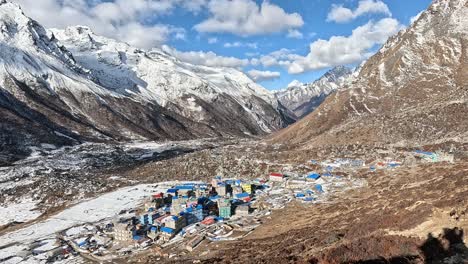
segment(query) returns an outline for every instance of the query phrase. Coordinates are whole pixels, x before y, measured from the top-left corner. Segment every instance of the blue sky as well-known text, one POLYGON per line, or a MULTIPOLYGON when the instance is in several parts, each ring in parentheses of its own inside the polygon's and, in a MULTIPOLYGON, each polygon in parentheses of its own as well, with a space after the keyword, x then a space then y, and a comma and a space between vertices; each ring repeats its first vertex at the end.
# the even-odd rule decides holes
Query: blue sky
POLYGON ((312 82, 333 66, 343 64, 354 66, 375 52, 388 37, 410 24, 410 20, 428 7, 431 1, 427 0, 410 1, 404 0, 277 0, 116 0, 12 0, 20 3, 26 13, 48 27, 56 27, 61 28, 78 24, 89 26, 98 34, 119 39, 133 45, 148 49, 155 47, 161 48, 184 61, 211 66, 229 66, 241 69, 262 85, 269 89, 285 88, 291 81, 312 82))

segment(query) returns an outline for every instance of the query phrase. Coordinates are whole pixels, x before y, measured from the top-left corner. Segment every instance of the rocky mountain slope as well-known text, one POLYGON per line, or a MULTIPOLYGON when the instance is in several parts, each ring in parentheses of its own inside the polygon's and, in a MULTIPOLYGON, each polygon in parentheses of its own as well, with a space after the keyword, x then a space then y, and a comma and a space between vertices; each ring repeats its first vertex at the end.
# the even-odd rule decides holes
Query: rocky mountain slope
POLYGON ((310 113, 320 105, 325 100, 328 95, 349 82, 354 75, 352 70, 344 66, 337 66, 326 73, 319 79, 312 83, 305 84, 298 81, 294 81, 288 85, 287 89, 276 92, 275 95, 282 104, 292 111, 299 117, 303 117, 310 113))
POLYGON ((450 140, 459 141, 468 141, 468 65, 468 0, 436 0, 411 26, 388 40, 381 50, 364 64, 356 80, 345 89, 332 94, 318 109, 299 122, 275 135, 274 141, 300 145, 329 144, 396 143, 402 145, 416 145, 436 143, 450 140))
POLYGON ((83 141, 132 140, 149 139, 153 140, 184 139, 221 136, 260 135, 279 129, 293 121, 287 110, 266 90, 237 70, 196 66, 180 62, 160 51, 143 51, 115 41, 96 36, 88 28, 78 27, 65 30, 49 32, 35 21, 26 16, 18 5, 0 0, 0 113, 2 117, 0 124, 0 160, 4 162, 26 154, 30 151, 29 146, 39 146, 44 143, 60 145, 83 141), (62 39, 65 46, 59 41, 58 36, 62 39))

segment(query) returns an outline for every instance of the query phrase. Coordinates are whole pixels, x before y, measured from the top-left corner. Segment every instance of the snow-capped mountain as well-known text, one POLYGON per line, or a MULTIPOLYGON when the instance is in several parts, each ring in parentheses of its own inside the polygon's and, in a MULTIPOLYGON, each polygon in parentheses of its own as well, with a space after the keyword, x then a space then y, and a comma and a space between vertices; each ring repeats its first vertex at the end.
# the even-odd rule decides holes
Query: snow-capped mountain
MULTIPOLYGON (((224 96, 234 101, 234 108, 241 107, 242 115, 258 124, 261 131, 270 132, 283 126, 282 121, 270 113, 278 110, 279 106, 278 101, 264 88, 254 82, 243 73, 235 69, 229 68, 218 68, 194 65, 181 62, 160 50, 154 49, 147 52, 117 41, 96 35, 87 27, 76 26, 63 30, 51 29, 52 37, 59 39, 72 54, 78 63, 89 70, 92 77, 101 85, 107 88, 142 101, 155 102, 184 116, 200 122, 212 122, 211 110, 205 108, 203 104, 212 104, 224 96)), ((245 130, 241 132, 258 134, 258 131, 245 130)), ((232 114, 237 115, 240 111, 236 110, 232 114)))
POLYGON ((406 146, 411 145, 437 144, 451 140, 464 142, 468 140, 468 46, 468 0, 436 0, 411 26, 390 38, 377 54, 373 56, 364 64, 357 77, 347 88, 341 89, 329 96, 321 106, 305 118, 276 135, 276 141, 304 145, 304 143, 316 144, 395 143, 406 146))
POLYGON ((287 89, 276 92, 275 95, 282 104, 295 113, 298 117, 302 117, 308 114, 318 107, 325 99, 329 94, 343 86, 344 84, 348 83, 353 75, 353 71, 345 66, 337 66, 326 73, 319 79, 313 83, 307 84, 302 83, 296 80, 292 82, 288 85, 287 89))
POLYGON ((183 63, 158 50, 146 51, 134 48, 126 44, 94 35, 88 28, 82 27, 48 31, 24 14, 18 5, 4 0, 0 0, 0 112, 2 119, 0 126, 2 150, 8 149, 18 151, 23 146, 37 145, 41 143, 62 144, 85 140, 123 140, 146 139, 158 140, 173 139, 185 139, 203 137, 265 134, 283 127, 293 121, 288 113, 268 91, 256 84, 244 74, 234 69, 202 67, 183 63))

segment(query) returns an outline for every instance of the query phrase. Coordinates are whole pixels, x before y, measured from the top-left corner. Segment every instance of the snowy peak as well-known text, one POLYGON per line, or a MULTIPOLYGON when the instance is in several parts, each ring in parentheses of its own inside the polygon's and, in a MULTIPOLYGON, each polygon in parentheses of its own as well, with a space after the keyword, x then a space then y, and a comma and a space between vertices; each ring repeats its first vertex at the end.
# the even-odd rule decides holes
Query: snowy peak
POLYGON ((329 82, 335 82, 335 83, 340 81, 340 79, 345 78, 352 74, 353 72, 351 69, 345 66, 336 66, 324 74, 324 76, 320 79, 325 79, 329 82))
POLYGON ((25 15, 18 4, 4 1, 0 5, 0 44, 2 45, 0 51, 1 56, 0 61, 7 64, 16 64, 16 68, 27 68, 32 73, 44 74, 40 60, 40 56, 51 56, 58 60, 54 63, 62 63, 67 65, 71 69, 81 74, 86 73, 78 66, 77 66, 71 53, 59 43, 54 36, 49 36, 45 28, 35 21, 25 15), (23 58, 16 56, 19 54, 24 54, 23 58))
POLYGON ((345 66, 337 66, 328 71, 320 78, 313 83, 307 84, 302 83, 296 80, 290 83, 286 89, 275 93, 275 94, 279 101, 289 109, 295 113, 299 118, 311 112, 331 93, 350 81, 353 74, 353 71, 345 66))
POLYGON ((163 106, 186 95, 194 95, 207 101, 213 101, 218 94, 226 94, 238 98, 248 98, 254 96, 260 97, 268 103, 273 105, 277 105, 273 96, 264 88, 255 83, 243 73, 237 70, 229 68, 218 68, 199 66, 181 62, 164 52, 158 49, 147 51, 132 47, 128 44, 94 34, 89 28, 79 26, 77 27, 70 27, 64 30, 52 29, 53 34, 73 53, 77 61, 92 72, 93 77, 106 87, 125 94, 131 91, 143 100, 154 100, 163 106), (165 87, 178 87, 167 89, 165 87))
POLYGON ((292 82, 288 84, 287 88, 301 87, 305 85, 305 84, 297 80, 293 80, 292 82))
POLYGON ((290 114, 266 89, 255 83, 243 73, 234 69, 206 67, 184 63, 158 49, 145 51, 115 40, 94 34, 90 28, 82 26, 71 27, 63 30, 53 29, 47 30, 35 21, 26 16, 17 4, 2 1, 0 7, 0 116, 6 116, 10 124, 0 127, 0 133, 7 142, 16 142, 9 149, 28 148, 45 142, 60 145, 72 142, 103 140, 176 140, 206 137, 241 136, 262 135, 282 128, 294 121, 290 114))

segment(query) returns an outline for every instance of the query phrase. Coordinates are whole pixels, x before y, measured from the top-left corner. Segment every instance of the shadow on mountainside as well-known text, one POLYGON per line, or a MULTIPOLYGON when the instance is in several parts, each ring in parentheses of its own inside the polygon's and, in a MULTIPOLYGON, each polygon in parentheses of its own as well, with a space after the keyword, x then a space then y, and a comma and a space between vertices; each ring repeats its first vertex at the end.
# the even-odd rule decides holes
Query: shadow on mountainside
POLYGON ((420 255, 412 254, 387 258, 382 257, 382 258, 368 260, 345 262, 343 263, 352 264, 412 264, 421 263, 428 264, 451 263, 455 264, 460 263, 468 263, 468 249, 463 240, 464 231, 456 227, 454 228, 444 228, 443 233, 438 237, 434 237, 430 232, 427 237, 427 238, 419 248, 420 255))

